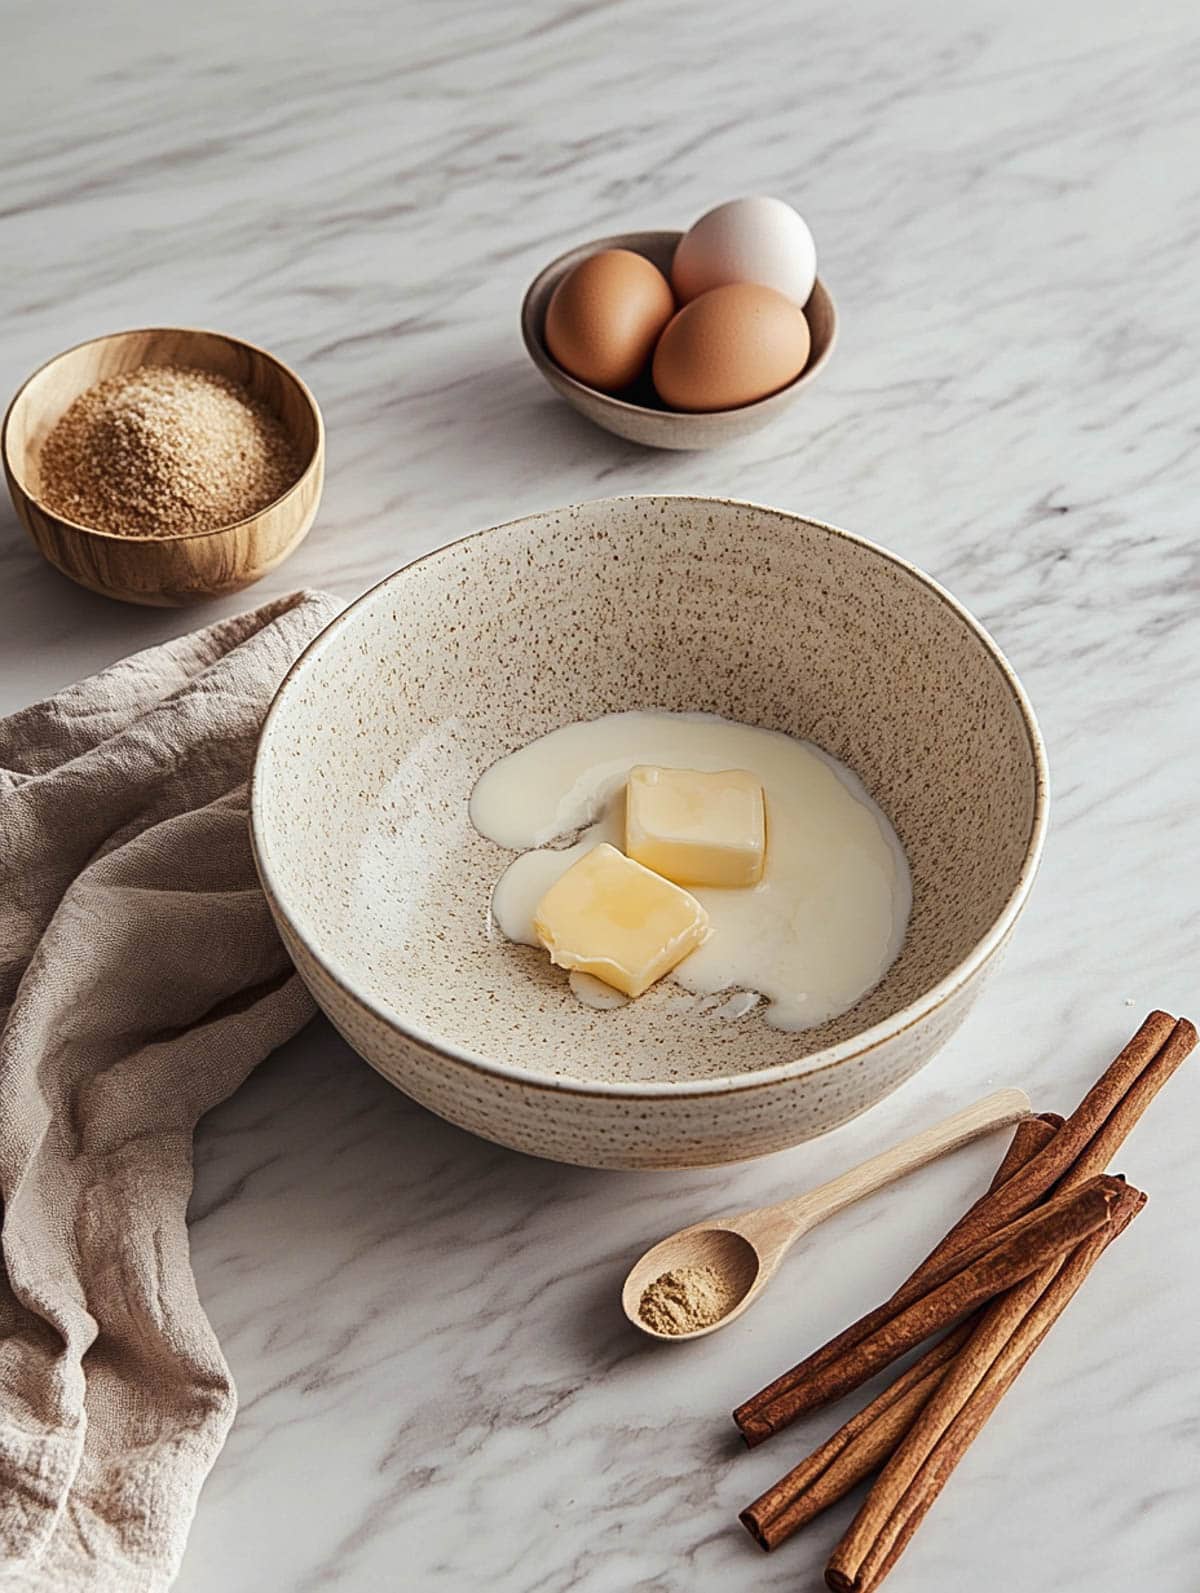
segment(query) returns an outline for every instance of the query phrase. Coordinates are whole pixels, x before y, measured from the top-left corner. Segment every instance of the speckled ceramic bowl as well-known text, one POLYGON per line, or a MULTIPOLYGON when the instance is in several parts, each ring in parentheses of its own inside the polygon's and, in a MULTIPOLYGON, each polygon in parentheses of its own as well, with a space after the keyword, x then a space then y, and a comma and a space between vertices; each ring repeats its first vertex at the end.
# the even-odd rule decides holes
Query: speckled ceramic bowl
POLYGON ((628 497, 548 512, 477 534, 417 561, 363 596, 312 644, 281 687, 262 735, 252 786, 252 825, 260 876, 287 945, 319 1003, 351 1044, 391 1082, 440 1115, 485 1137, 539 1156, 605 1167, 688 1167, 755 1157, 830 1130, 879 1100, 931 1057, 961 1022, 993 969, 1031 888, 1047 823, 1046 769, 1036 721, 1014 674, 979 625, 930 579, 873 544, 795 515, 745 504, 689 497, 628 497), (628 708, 712 711, 812 739, 858 772, 898 829, 912 868, 915 899, 905 946, 883 982, 843 1017, 803 1034, 780 1032, 752 1014, 736 1021, 686 1009, 662 986, 628 1007, 603 1012, 580 1006, 543 954, 488 933, 489 892, 511 855, 472 831, 466 805, 475 778, 496 759, 560 724, 628 708))

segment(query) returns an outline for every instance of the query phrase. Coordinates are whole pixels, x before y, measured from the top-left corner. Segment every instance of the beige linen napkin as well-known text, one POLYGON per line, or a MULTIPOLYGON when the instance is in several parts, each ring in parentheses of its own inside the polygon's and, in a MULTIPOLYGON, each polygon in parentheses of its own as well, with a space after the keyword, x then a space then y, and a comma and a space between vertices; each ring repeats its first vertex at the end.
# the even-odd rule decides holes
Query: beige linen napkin
POLYGON ((197 1497, 232 1420, 236 1400, 228 1369, 196 1296, 185 1225, 194 1124, 308 1019, 313 1009, 273 930, 248 845, 246 779, 262 717, 286 669, 337 608, 322 594, 297 594, 131 658, 0 724, 0 1189, 4 1205, 0 1278, 0 1588, 53 1593, 139 1593, 168 1587, 178 1568, 197 1497))

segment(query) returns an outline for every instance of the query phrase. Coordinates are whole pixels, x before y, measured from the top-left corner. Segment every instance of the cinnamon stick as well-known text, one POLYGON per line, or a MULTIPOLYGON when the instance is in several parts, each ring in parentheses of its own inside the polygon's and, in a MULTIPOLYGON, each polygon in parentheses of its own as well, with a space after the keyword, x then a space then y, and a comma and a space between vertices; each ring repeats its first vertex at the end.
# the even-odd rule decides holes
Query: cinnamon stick
POLYGON ((1179 1018, 1163 1047, 1122 1098, 1076 1160, 1055 1187, 1056 1192, 1077 1187, 1091 1177, 1105 1170, 1155 1096, 1197 1044, 1197 1028, 1188 1018, 1179 1018))
POLYGON ((988 1192, 992 1192, 1006 1182, 1051 1140, 1066 1120, 1058 1113, 1043 1112, 1021 1120, 1016 1126, 1012 1140, 991 1181, 988 1192))
MULTIPOLYGON (((772 1550, 874 1472, 887 1460, 941 1380, 943 1368, 969 1338, 973 1325, 966 1322, 934 1346, 829 1439, 740 1513, 739 1519, 764 1550, 772 1550)), ((1045 1145, 1064 1121, 1058 1114, 1047 1113, 1021 1120, 993 1179, 993 1189, 1010 1177, 1045 1145)))
POLYGON ((1114 1204, 1111 1222, 1081 1243, 1062 1264, 1029 1279, 988 1311, 918 1417, 913 1429, 880 1475, 857 1516, 835 1550, 826 1571, 827 1585, 837 1593, 872 1593, 894 1565, 963 1454, 1109 1243, 1122 1232, 1145 1203, 1145 1196, 1129 1186, 1114 1204))
POLYGON ((879 1468, 892 1454, 941 1380, 946 1367, 969 1338, 973 1325, 965 1322, 939 1342, 824 1443, 740 1513, 739 1519, 763 1549, 771 1551, 879 1468))
MULTIPOLYGON (((880 1467, 905 1436, 907 1412, 915 1420, 942 1382, 946 1358, 937 1344, 901 1377, 742 1513, 741 1520, 764 1549, 772 1549, 880 1467)), ((1154 1096, 1195 1045, 1195 1028, 1183 1018, 1173 1028, 1166 1042, 1058 1185, 1059 1192, 1103 1170, 1154 1096)), ((1021 1123, 990 1187, 993 1191, 1030 1159, 1065 1121, 1057 1114, 1045 1113, 1021 1123)), ((1029 1298, 1036 1297, 1037 1284, 1019 1285, 1029 1298)), ((965 1329, 959 1329, 953 1339, 942 1343, 962 1343, 965 1329)))
POLYGON ((748 1446, 753 1447, 798 1415, 824 1401, 823 1387, 838 1385, 838 1364, 897 1315, 944 1281, 953 1269, 980 1255, 1000 1228, 1034 1208, 1051 1188, 1065 1182, 1078 1161, 1090 1177, 1100 1154, 1108 1157, 1196 1042, 1196 1030, 1188 1020, 1153 1011, 1052 1140, 1008 1181, 981 1197, 894 1295, 747 1401, 733 1413, 748 1446))
POLYGON ((978 1254, 948 1258, 945 1281, 931 1280, 934 1286, 832 1361, 795 1380, 745 1421, 744 1432, 751 1421, 760 1425, 749 1430, 765 1437, 808 1411, 848 1393, 903 1354, 1071 1248, 1108 1221, 1110 1207, 1122 1186, 1116 1179, 1099 1175, 1077 1190, 1055 1197, 983 1241, 978 1254))
MULTIPOLYGON (((1088 1146, 1104 1128, 1125 1097, 1180 1028, 1192 1038, 1184 1044, 1180 1061, 1195 1042, 1195 1030, 1186 1019, 1178 1023, 1170 1015, 1156 1009, 1147 1016, 1140 1028, 1087 1093, 1052 1141, 1016 1175, 1001 1187, 984 1195, 951 1229, 939 1247, 915 1271, 903 1288, 918 1287, 926 1272, 933 1269, 940 1254, 968 1244, 981 1233, 993 1231, 1034 1206, 1074 1166, 1088 1146)), ((1145 1102, 1154 1097, 1152 1089, 1145 1102)))

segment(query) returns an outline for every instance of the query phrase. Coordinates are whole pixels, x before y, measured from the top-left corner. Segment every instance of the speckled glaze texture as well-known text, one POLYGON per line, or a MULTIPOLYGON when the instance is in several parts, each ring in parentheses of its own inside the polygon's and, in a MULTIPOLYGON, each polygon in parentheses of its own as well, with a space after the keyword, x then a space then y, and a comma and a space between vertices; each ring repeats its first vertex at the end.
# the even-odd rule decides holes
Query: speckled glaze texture
POLYGON ((355 1049, 406 1093, 456 1124, 529 1153, 597 1167, 700 1166, 775 1151, 845 1122, 913 1074, 961 1022, 995 961, 1033 878, 1045 823, 1045 774, 1036 726, 1013 676, 983 632, 934 584, 878 548, 830 528, 776 511, 708 498, 611 498, 533 517, 458 542, 402 570, 354 604, 309 650, 282 689, 264 732, 254 784, 253 819, 261 875, 291 953, 324 1010, 355 1049), (857 771, 897 828, 912 867, 915 900, 904 948, 883 982, 844 1016, 800 1035, 774 1030, 753 1013, 735 1021, 698 1010, 667 983, 626 1007, 601 1013, 581 1006, 543 955, 505 942, 488 924, 490 890, 510 855, 472 831, 466 805, 474 780, 491 762, 558 725, 632 707, 710 711, 811 739, 857 771))

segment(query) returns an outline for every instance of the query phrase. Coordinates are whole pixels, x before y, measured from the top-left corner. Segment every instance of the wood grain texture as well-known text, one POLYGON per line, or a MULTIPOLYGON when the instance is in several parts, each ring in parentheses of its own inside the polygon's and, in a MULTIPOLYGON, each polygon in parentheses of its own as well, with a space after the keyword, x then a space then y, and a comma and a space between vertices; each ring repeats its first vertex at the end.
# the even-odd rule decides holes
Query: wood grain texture
POLYGON ((315 518, 322 490, 324 465, 324 428, 319 408, 305 384, 281 362, 262 349, 220 333, 182 328, 151 328, 112 334, 77 345, 41 366, 18 391, 5 418, 0 447, 12 501, 20 520, 46 559, 65 575, 90 590, 128 602, 156 606, 180 606, 242 590, 279 565, 305 537, 315 518), (47 437, 74 400, 101 380, 145 365, 174 364, 228 376, 268 406, 283 424, 305 465, 290 490, 254 515, 217 530, 169 537, 119 535, 84 527, 49 511, 40 500, 40 454, 47 437))
POLYGON ((666 1340, 702 1337, 728 1324, 745 1311, 772 1279, 795 1242, 822 1221, 902 1177, 996 1129, 1028 1118, 1031 1109, 1028 1096, 1017 1088, 999 1090, 810 1191, 775 1204, 746 1211, 734 1217, 695 1224, 659 1242, 636 1262, 626 1278, 621 1297, 626 1318, 650 1336, 666 1340), (659 1334, 638 1315, 644 1289, 669 1270, 710 1265, 727 1277, 735 1306, 716 1322, 685 1334, 659 1334))
POLYGON ((556 285, 579 263, 604 249, 627 249, 644 256, 669 277, 671 262, 681 231, 639 231, 594 240, 561 254, 536 276, 526 292, 521 311, 522 334, 528 354, 551 387, 584 416, 610 432, 646 447, 682 451, 704 450, 728 444, 759 430, 791 408, 829 360, 837 337, 837 317, 832 298, 819 278, 804 311, 812 339, 806 367, 790 385, 760 401, 735 409, 704 413, 687 413, 665 409, 647 379, 637 401, 606 394, 572 377, 551 357, 544 339, 545 314, 556 285))

